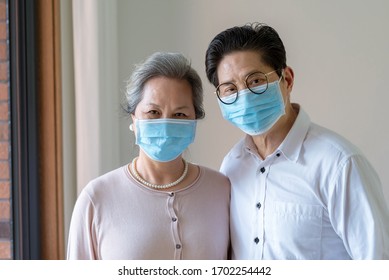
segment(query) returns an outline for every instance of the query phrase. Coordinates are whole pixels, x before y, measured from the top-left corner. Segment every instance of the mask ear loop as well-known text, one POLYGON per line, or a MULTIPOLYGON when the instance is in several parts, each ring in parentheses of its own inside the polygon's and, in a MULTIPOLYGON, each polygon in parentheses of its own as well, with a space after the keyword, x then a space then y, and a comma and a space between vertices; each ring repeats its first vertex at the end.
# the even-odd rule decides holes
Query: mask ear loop
POLYGON ((284 72, 282 68, 282 71, 280 77, 278 81, 280 83, 283 77, 284 72))
POLYGON ((135 122, 137 119, 134 114, 131 114, 132 118, 132 122, 133 121, 129 126, 129 130, 131 131, 134 131, 134 126, 135 122))

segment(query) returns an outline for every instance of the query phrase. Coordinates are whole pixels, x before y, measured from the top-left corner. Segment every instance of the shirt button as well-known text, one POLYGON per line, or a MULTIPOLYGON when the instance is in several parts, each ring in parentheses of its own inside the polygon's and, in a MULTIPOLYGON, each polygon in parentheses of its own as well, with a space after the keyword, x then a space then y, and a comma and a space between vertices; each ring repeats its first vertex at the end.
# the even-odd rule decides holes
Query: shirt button
POLYGON ((176 244, 176 249, 181 249, 181 245, 180 244, 176 244))
POLYGON ((178 221, 177 220, 177 218, 173 217, 172 220, 174 222, 178 221))
POLYGON ((254 240, 255 243, 258 244, 260 240, 259 239, 257 236, 254 240))
POLYGON ((259 210, 261 207, 261 203, 259 201, 256 205, 256 206, 259 210))
POLYGON ((174 193, 172 192, 168 195, 171 197, 175 196, 174 195, 174 193))
POLYGON ((261 173, 263 173, 267 170, 263 167, 260 169, 261 173))
POLYGON ((278 153, 276 155, 277 157, 281 157, 279 156, 282 154, 278 153))

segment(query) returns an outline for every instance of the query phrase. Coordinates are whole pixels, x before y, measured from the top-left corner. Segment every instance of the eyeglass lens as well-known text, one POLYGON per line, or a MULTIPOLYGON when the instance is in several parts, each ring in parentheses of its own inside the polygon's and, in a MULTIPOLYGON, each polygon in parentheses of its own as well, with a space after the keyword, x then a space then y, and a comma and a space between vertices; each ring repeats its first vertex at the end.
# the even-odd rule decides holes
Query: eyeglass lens
MULTIPOLYGON (((258 71, 247 76, 245 83, 247 88, 252 92, 256 94, 261 94, 265 92, 267 88, 268 82, 267 75, 258 71)), ((233 83, 223 83, 218 86, 216 92, 219 98, 222 102, 227 104, 231 104, 235 102, 238 96, 237 91, 238 93, 238 87, 233 83)))

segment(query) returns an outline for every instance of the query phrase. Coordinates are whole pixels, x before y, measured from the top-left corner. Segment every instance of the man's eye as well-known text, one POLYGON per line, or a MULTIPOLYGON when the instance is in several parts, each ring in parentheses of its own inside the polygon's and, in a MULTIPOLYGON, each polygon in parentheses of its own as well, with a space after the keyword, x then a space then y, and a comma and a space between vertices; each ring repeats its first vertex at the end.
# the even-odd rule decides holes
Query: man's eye
POLYGON ((219 86, 218 91, 219 89, 219 94, 222 96, 228 96, 236 93, 237 91, 237 89, 235 85, 231 83, 232 84, 228 83, 227 84, 223 84, 219 86))

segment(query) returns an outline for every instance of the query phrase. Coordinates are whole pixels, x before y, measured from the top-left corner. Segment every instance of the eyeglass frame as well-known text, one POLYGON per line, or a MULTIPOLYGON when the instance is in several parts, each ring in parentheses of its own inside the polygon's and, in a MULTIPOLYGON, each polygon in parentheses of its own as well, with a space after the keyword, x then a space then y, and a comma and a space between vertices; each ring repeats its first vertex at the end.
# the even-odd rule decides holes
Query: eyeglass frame
MULTIPOLYGON (((258 95, 264 94, 268 88, 269 81, 268 76, 280 70, 280 69, 276 69, 267 73, 264 73, 260 71, 256 71, 251 73, 246 76, 245 81, 246 89, 247 89, 252 93, 258 95), (250 87, 247 85, 247 81, 250 76, 257 73, 259 73, 263 74, 266 78, 266 88, 263 92, 259 93, 252 91, 250 87)), ((234 85, 237 90, 238 88, 235 83, 231 82, 227 82, 225 83, 219 84, 216 88, 215 92, 213 93, 217 95, 217 96, 220 101, 221 102, 227 105, 230 105, 236 102, 239 96, 239 89, 236 93, 236 97, 234 101, 230 103, 224 102, 221 98, 218 93, 219 92, 218 90, 221 85, 227 84, 231 84, 234 85)), ((281 68, 281 76, 282 78, 283 70, 281 68)))

